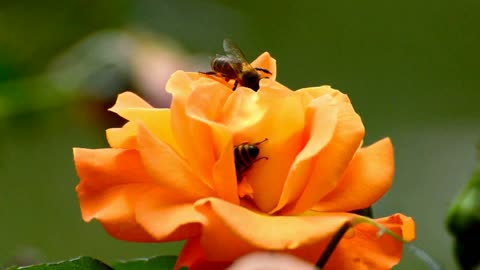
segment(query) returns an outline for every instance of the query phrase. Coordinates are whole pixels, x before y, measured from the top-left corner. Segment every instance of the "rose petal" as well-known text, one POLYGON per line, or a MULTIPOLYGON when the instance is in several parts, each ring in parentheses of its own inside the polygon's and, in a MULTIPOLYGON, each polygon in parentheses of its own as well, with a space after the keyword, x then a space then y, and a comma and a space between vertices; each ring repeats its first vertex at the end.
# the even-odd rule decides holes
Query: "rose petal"
POLYGON ((318 87, 313 87, 303 88, 295 91, 295 93, 300 94, 300 93, 304 94, 308 94, 311 98, 312 99, 314 99, 324 95, 328 95, 340 102, 345 102, 350 103, 348 96, 344 94, 339 91, 334 89, 329 86, 322 86, 318 87))
MULTIPOLYGON (((310 208, 324 196, 330 192, 337 184, 361 143, 364 135, 364 126, 359 116, 355 112, 350 103, 342 102, 337 104, 338 109, 337 122, 333 136, 326 146, 314 158, 309 177, 309 181, 302 194, 295 203, 291 209, 285 211, 289 213, 302 213, 310 208)), ((321 130, 321 126, 313 126, 313 130, 321 130)))
POLYGON ((181 252, 178 257, 174 270, 182 269, 180 267, 186 267, 190 270, 202 270, 206 269, 211 270, 223 270, 227 268, 231 263, 230 261, 210 261, 206 260, 201 244, 200 237, 194 237, 187 240, 181 252))
POLYGON ((370 206, 378 200, 389 188, 392 182, 394 170, 394 164, 393 147, 389 138, 385 138, 368 147, 360 149, 355 155, 335 189, 314 206, 313 210, 320 211, 350 211, 365 208, 370 206))
POLYGON ((143 168, 138 152, 134 150, 106 149, 99 149, 95 150, 75 148, 74 153, 75 164, 77 172, 80 178, 80 182, 76 188, 80 203, 83 219, 87 222, 95 218, 99 220, 110 234, 115 237, 120 239, 132 241, 153 241, 153 238, 136 222, 134 212, 136 202, 146 190, 150 189, 154 183, 143 168))
MULTIPOLYGON (((289 253, 312 262, 316 261, 331 238, 345 222, 351 219, 354 215, 343 213, 322 213, 317 216, 270 216, 259 214, 233 204, 214 198, 209 198, 198 201, 194 207, 205 216, 206 221, 201 238, 190 247, 189 254, 196 255, 194 264, 232 261, 245 254, 260 250, 281 251, 289 253)), ((351 232, 346 234, 330 259, 326 269, 388 269, 383 266, 391 266, 400 260, 402 243, 387 235, 378 237, 379 229, 369 224, 361 224, 354 227, 351 232), (357 268, 352 266, 362 266, 362 263, 374 268, 357 268)), ((399 215, 395 215, 390 217, 374 220, 405 239, 410 240, 414 238, 414 225, 412 219, 399 215)), ((188 260, 188 256, 182 256, 183 260, 188 260)), ((187 253, 182 251, 183 255, 187 253)), ((194 262, 190 261, 190 265, 194 262)))
POLYGON ((214 191, 212 190, 196 176, 189 167, 186 161, 181 158, 170 146, 156 138, 150 131, 140 124, 138 127, 138 133, 137 137, 139 148, 139 152, 142 158, 143 163, 147 171, 158 184, 163 187, 170 190, 175 193, 182 194, 193 199, 207 197, 214 194, 214 191))
POLYGON ((337 124, 337 116, 338 110, 331 96, 325 95, 311 102, 308 107, 305 113, 305 130, 308 140, 305 146, 298 154, 294 162, 286 179, 284 187, 281 196, 277 205, 271 212, 277 211, 296 200, 302 193, 307 184, 311 169, 313 165, 313 158, 326 146, 333 136, 335 128, 337 124))
POLYGON ((268 52, 264 52, 264 53, 257 57, 251 64, 252 67, 257 68, 262 68, 266 69, 272 73, 272 75, 266 74, 260 71, 261 76, 269 77, 269 79, 275 81, 277 76, 276 61, 274 58, 272 58, 268 52))
POLYGON ((188 163, 200 178, 210 186, 214 188, 218 196, 233 203, 239 203, 233 159, 233 146, 231 132, 224 126, 217 123, 222 116, 223 105, 225 101, 232 92, 231 90, 220 84, 203 79, 204 83, 192 83, 193 89, 185 100, 177 99, 174 95, 174 100, 172 106, 172 112, 175 120, 174 131, 176 136, 179 140, 188 163), (196 137, 192 141, 192 134, 196 137))
POLYGON ((157 187, 144 192, 143 196, 138 201, 136 207, 136 218, 143 228, 159 241, 176 241, 186 239, 201 234, 201 226, 200 222, 203 221, 203 217, 193 209, 193 203, 180 194, 176 194, 167 190, 157 187))
POLYGON ((121 112, 125 109, 127 110, 131 108, 143 108, 148 109, 153 107, 137 95, 135 93, 129 92, 127 91, 120 94, 118 96, 116 103, 110 110, 116 112, 121 112))
POLYGON ((212 131, 216 137, 215 141, 217 142, 217 148, 220 152, 213 168, 213 180, 216 191, 219 197, 232 203, 239 204, 238 190, 234 163, 233 146, 232 137, 229 131, 224 127, 217 125, 212 125, 212 131))
MULTIPOLYGON (((238 204, 239 200, 237 194, 237 185, 233 155, 233 145, 231 132, 227 127, 219 122, 223 115, 223 105, 232 92, 231 90, 223 87, 209 87, 208 85, 200 84, 195 86, 187 101, 187 114, 190 119, 191 123, 196 123, 208 132, 208 136, 207 141, 197 140, 195 142, 196 146, 203 147, 199 151, 194 162, 198 161, 198 155, 204 156, 204 160, 203 164, 198 163, 199 170, 203 171, 206 178, 212 180, 212 184, 218 195, 225 200, 238 204), (209 156, 206 156, 208 152, 209 156)), ((194 148, 194 145, 189 148, 194 148)))
POLYGON ((138 124, 133 122, 127 122, 123 127, 119 128, 111 128, 106 130, 106 134, 107 140, 109 144, 112 148, 137 149, 138 148, 137 141, 136 137, 138 128, 137 129, 138 124))
POLYGON ((167 83, 165 88, 167 92, 172 94, 176 98, 181 100, 185 100, 188 96, 192 90, 191 83, 202 76, 198 73, 191 73, 185 72, 180 70, 173 73, 167 83))
MULTIPOLYGON (((228 177, 227 166, 224 173, 220 173, 222 178, 227 177, 226 179, 221 179, 222 184, 218 186, 218 171, 213 168, 217 162, 224 163, 222 154, 226 149, 229 140, 231 135, 226 134, 227 130, 218 126, 214 127, 216 120, 221 114, 221 110, 224 100, 232 93, 231 89, 215 81, 205 78, 201 78, 196 82, 192 82, 187 85, 183 85, 179 82, 175 82, 169 87, 187 87, 187 90, 169 89, 174 93, 172 104, 172 117, 173 131, 182 150, 185 159, 194 172, 208 185, 214 188, 218 187, 219 195, 220 196, 230 201, 238 201, 236 188, 234 174, 231 170, 231 176, 228 177), (217 160, 220 156, 223 160, 217 160), (231 181, 230 185, 227 181, 231 181)), ((174 76, 184 80, 187 75, 177 72, 174 76)), ((233 146, 230 146, 229 151, 233 153, 233 146)), ((233 167, 233 160, 231 164, 233 167)))
POLYGON ((269 108, 268 103, 265 103, 265 100, 260 100, 257 93, 249 89, 241 87, 230 95, 224 104, 223 116, 220 122, 228 126, 231 130, 233 134, 240 134, 244 131, 248 131, 251 126, 260 122, 269 108))
MULTIPOLYGON (((336 248, 335 251, 329 260, 325 268, 326 270, 343 269, 351 269, 368 270, 372 269, 379 270, 385 270, 390 269, 399 262, 402 254, 403 243, 385 234, 379 237, 377 228, 368 224, 360 224, 354 227, 354 237, 344 237, 336 248)), ((375 220, 377 222, 407 240, 412 240, 414 237, 414 224, 412 219, 399 214, 396 214, 389 217, 375 220)))
POLYGON ((92 149, 74 148, 73 152, 76 170, 81 181, 77 187, 77 191, 95 192, 104 190, 116 186, 129 184, 142 183, 153 184, 152 179, 145 170, 141 162, 140 156, 137 150, 115 149, 92 149))
MULTIPOLYGON (((129 121, 141 122, 145 126, 161 140, 173 147, 176 151, 180 151, 173 134, 170 120, 171 116, 170 109, 159 109, 153 108, 139 97, 130 92, 125 92, 118 96, 116 104, 109 110, 116 113, 129 121)), ((131 146, 131 137, 136 135, 136 129, 131 125, 126 125, 121 128, 107 130, 107 139, 112 148, 119 148, 126 145, 131 146)))
POLYGON ((268 157, 268 160, 259 160, 244 174, 254 191, 254 200, 257 206, 263 211, 268 212, 277 205, 288 172, 297 152, 301 150, 303 140, 302 136, 304 123, 304 108, 301 98, 290 91, 274 91, 270 89, 263 88, 256 92, 248 89, 240 88, 233 93, 225 105, 224 122, 234 134, 235 146, 244 143, 255 143, 267 140, 259 145, 260 151, 259 157, 268 157))
POLYGON ((300 248, 302 246, 325 241, 346 221, 350 219, 352 215, 348 215, 332 213, 324 214, 317 216, 271 216, 259 214, 239 206, 214 198, 208 198, 199 201, 195 204, 196 210, 203 214, 208 222, 204 227, 202 235, 202 245, 204 248, 205 256, 211 260, 233 260, 239 256, 255 250, 292 250, 300 248))

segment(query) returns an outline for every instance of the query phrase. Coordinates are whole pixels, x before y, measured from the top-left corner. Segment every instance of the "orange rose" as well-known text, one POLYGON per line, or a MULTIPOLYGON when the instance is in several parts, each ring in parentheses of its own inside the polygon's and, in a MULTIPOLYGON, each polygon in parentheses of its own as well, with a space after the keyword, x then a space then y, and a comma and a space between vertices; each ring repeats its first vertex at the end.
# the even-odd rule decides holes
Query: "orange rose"
MULTIPOLYGON (((81 181, 77 187, 83 218, 87 222, 93 219, 98 219, 112 236, 122 240, 156 242, 187 239, 176 266, 186 266, 192 269, 222 269, 244 254, 265 250, 289 253, 311 262, 315 262, 332 236, 342 224, 356 216, 347 212, 371 206, 390 188, 394 170, 392 145, 388 138, 361 149, 364 129, 361 119, 355 112, 347 96, 327 86, 307 88, 292 91, 275 81, 276 69, 275 60, 265 52, 251 65, 271 70, 274 76, 262 80, 257 93, 243 86, 232 92, 231 85, 198 73, 175 72, 167 83, 167 89, 173 96, 171 109, 155 109, 133 93, 127 92, 119 95, 117 102, 111 110, 129 121, 124 126, 106 130, 110 149, 74 149, 75 165, 81 181), (268 157, 255 162, 237 181, 233 149, 238 144, 259 142, 269 139, 258 145, 260 152, 259 157, 268 157)), ((389 269, 399 261, 403 244, 386 235, 377 237, 378 228, 363 224, 355 227, 340 242, 325 269, 389 269)), ((414 220, 399 214, 375 221, 408 240, 414 239, 414 220)))

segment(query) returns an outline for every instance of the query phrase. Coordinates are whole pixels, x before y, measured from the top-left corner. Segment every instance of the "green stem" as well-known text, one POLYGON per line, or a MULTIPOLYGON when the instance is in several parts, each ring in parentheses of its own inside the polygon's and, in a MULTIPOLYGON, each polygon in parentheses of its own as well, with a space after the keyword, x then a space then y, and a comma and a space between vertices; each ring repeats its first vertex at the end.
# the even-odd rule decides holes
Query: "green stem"
POLYGON ((334 251, 336 247, 347 231, 353 226, 351 222, 352 221, 347 221, 342 225, 332 238, 325 249, 323 253, 315 265, 321 269, 325 266, 328 260, 334 251))

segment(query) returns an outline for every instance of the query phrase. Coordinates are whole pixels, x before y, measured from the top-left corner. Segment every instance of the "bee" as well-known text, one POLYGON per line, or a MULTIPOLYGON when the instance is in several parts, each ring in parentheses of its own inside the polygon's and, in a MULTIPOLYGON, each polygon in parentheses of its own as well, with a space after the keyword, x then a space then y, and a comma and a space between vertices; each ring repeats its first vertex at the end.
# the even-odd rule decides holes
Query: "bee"
POLYGON ((266 137, 264 140, 253 144, 247 143, 243 143, 238 145, 234 147, 234 157, 237 181, 241 181, 243 174, 256 162, 260 160, 264 159, 268 160, 268 157, 263 157, 257 158, 260 152, 258 145, 268 140, 266 137))
POLYGON ((259 81, 263 78, 260 72, 271 75, 273 74, 269 70, 262 68, 254 68, 249 64, 240 48, 230 39, 224 39, 223 46, 226 55, 219 55, 211 61, 211 67, 212 71, 208 72, 201 72, 208 75, 215 75, 223 78, 227 81, 231 80, 235 80, 233 90, 235 90, 238 85, 248 87, 255 91, 259 90, 259 81))

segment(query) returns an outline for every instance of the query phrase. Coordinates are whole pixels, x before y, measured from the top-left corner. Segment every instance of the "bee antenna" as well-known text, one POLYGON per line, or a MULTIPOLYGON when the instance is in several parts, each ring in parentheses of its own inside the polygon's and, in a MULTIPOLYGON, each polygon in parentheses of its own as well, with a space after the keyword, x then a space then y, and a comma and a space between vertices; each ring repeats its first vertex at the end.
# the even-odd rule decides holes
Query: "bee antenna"
POLYGON ((265 138, 265 139, 259 142, 255 143, 255 145, 258 145, 266 141, 268 141, 268 138, 265 138))

